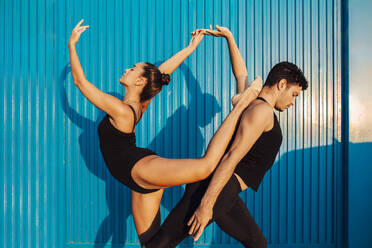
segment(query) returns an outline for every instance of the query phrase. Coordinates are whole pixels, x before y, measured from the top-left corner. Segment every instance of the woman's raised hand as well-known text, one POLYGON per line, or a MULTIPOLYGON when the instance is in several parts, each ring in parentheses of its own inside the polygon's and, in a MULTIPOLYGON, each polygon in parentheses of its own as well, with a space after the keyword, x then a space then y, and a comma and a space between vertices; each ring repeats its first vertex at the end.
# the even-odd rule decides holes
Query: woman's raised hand
POLYGON ((88 26, 81 26, 82 22, 83 24, 84 19, 82 19, 74 28, 72 31, 68 44, 69 46, 73 46, 77 43, 79 39, 81 34, 90 27, 88 26))
POLYGON ((233 34, 231 32, 228 28, 216 25, 215 26, 216 30, 215 31, 212 27, 212 25, 210 25, 210 29, 202 29, 202 32, 203 30, 205 34, 214 36, 219 37, 227 37, 233 34))
POLYGON ((203 38, 205 33, 204 28, 203 30, 201 29, 197 29, 191 33, 192 35, 191 39, 189 43, 189 47, 193 48, 191 49, 196 49, 196 48, 200 43, 203 38))

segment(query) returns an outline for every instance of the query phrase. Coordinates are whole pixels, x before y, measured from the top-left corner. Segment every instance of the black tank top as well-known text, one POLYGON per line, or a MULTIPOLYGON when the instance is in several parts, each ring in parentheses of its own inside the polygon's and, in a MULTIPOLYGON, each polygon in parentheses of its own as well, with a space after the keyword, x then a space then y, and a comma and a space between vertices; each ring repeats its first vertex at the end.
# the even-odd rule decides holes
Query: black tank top
MULTIPOLYGON (((252 188, 253 190, 257 191, 260 184, 265 174, 272 166, 274 162, 279 149, 282 142, 282 134, 280 126, 277 118, 274 112, 274 125, 272 129, 263 133, 258 139, 247 154, 243 158, 238 164, 234 172, 240 176, 247 186, 252 188)), ((264 98, 258 97, 256 98, 267 102, 264 98)))

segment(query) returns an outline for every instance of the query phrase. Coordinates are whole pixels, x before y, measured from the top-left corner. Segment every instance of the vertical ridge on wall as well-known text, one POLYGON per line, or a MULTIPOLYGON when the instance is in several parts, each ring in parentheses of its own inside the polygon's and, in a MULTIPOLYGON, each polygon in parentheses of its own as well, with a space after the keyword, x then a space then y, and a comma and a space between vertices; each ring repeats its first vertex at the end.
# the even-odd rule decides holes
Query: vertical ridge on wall
MULTIPOLYGON (((349 92, 344 92, 347 86, 341 84, 342 76, 341 69, 344 69, 342 65, 342 57, 341 52, 343 48, 343 43, 337 42, 342 39, 341 29, 342 22, 341 15, 346 14, 342 8, 346 8, 345 3, 341 1, 334 1, 335 11, 334 17, 335 23, 339 24, 335 28, 335 33, 334 46, 337 48, 334 50, 335 62, 336 60, 335 67, 336 73, 334 74, 335 82, 335 106, 334 111, 336 112, 335 116, 336 122, 335 128, 336 132, 335 139, 333 139, 339 142, 335 144, 336 150, 334 157, 335 157, 335 164, 343 164, 342 158, 343 158, 342 142, 343 142, 345 137, 342 136, 342 129, 341 125, 342 121, 343 113, 341 113, 342 100, 347 98, 340 98, 349 92)), ((343 213, 344 209, 343 190, 339 190, 343 188, 343 166, 339 166, 334 169, 335 173, 335 200, 334 202, 337 213, 339 214, 343 213)), ((335 232, 335 243, 340 247, 345 240, 343 231, 345 223, 342 218, 335 216, 334 226, 336 230, 335 232)))
MULTIPOLYGON (((19 156, 15 156, 18 149, 19 151, 19 142, 13 142, 20 139, 20 129, 19 125, 20 115, 20 108, 16 108, 16 103, 19 103, 20 99, 20 95, 19 91, 16 91, 16 86, 14 83, 20 80, 19 70, 20 66, 20 46, 13 46, 11 50, 12 50, 12 57, 13 55, 11 74, 12 72, 12 79, 13 83, 11 89, 12 93, 12 100, 11 105, 12 115, 11 122, 12 130, 15 130, 12 134, 11 152, 12 162, 12 167, 20 172, 20 165, 19 156)), ((15 219, 20 219, 21 210, 20 205, 20 184, 19 177, 15 173, 11 173, 12 181, 12 209, 14 210, 14 214, 12 217, 12 236, 14 248, 20 245, 20 239, 14 239, 14 234, 20 231, 21 223, 17 223, 15 219)), ((12 7, 12 28, 18 30, 20 29, 19 19, 16 14, 20 9, 19 3, 15 2, 12 7)), ((12 32, 12 41, 19 44, 20 38, 19 32, 12 32)))
MULTIPOLYGON (((1 215, 0 224, 0 229, 4 231, 0 233, 0 245, 5 246, 5 228, 6 224, 5 225, 6 207, 6 198, 5 191, 6 193, 5 178, 5 170, 6 166, 3 166, 0 170, 0 179, 3 183, 0 184, 0 213, 5 213, 1 215)), ((5 82, 0 90, 0 107, 4 110, 3 114, 0 114, 0 123, 4 123, 3 128, 0 132, 0 160, 4 165, 6 161, 5 158, 5 126, 6 114, 5 93, 4 95, 5 89, 5 82)), ((5 62, 5 39, 0 39, 0 81, 4 82, 6 81, 5 73, 6 69, 5 62)), ((0 12, 0 33, 1 37, 5 37, 5 0, 1 3, 0 12)))
MULTIPOLYGON (((0 224, 0 229, 5 231, 0 232, 0 245, 5 246, 5 233, 6 219, 5 221, 6 213, 6 191, 7 187, 5 183, 6 183, 6 166, 4 166, 0 170, 0 179, 3 183, 0 184, 0 213, 5 213, 1 215, 0 224)), ((1 131, 0 142, 0 160, 5 165, 6 161, 6 151, 5 147, 6 141, 6 137, 5 133, 6 129, 6 96, 5 92, 6 88, 6 84, 4 83, 0 91, 0 95, 1 109, 4 109, 3 113, 0 116, 0 122, 4 123, 1 131)), ((6 76, 5 74, 6 70, 5 55, 6 51, 5 47, 6 44, 5 39, 0 39, 0 81, 6 82, 6 76)), ((5 23, 5 16, 6 18, 5 10, 6 4, 5 6, 5 1, 1 2, 0 13, 0 35, 5 38, 5 30, 6 32, 5 23)))
MULTIPOLYGON (((295 210, 296 208, 295 221, 295 238, 294 242, 303 243, 303 221, 304 211, 303 207, 304 199, 303 195, 304 187, 303 181, 304 177, 304 151, 298 148, 304 147, 304 139, 300 138, 304 136, 304 118, 300 115, 304 110, 304 94, 296 101, 296 123, 298 128, 296 130, 296 144, 295 163, 300 165, 296 167, 296 196, 295 194, 296 201, 295 210)), ((304 49, 304 45, 301 41, 303 37, 304 33, 304 29, 303 25, 304 21, 303 12, 304 10, 303 1, 299 1, 301 2, 296 2, 296 16, 295 20, 296 26, 296 38, 295 36, 296 44, 296 63, 300 68, 304 69, 304 56, 302 56, 304 49)))
MULTIPOLYGON (((10 119, 12 114, 9 110, 9 99, 12 95, 9 89, 12 86, 9 84, 4 84, 4 91, 5 95, 4 100, 4 111, 5 117, 4 126, 4 163, 9 165, 4 167, 4 223, 6 228, 4 228, 4 242, 7 246, 8 244, 12 245, 12 240, 9 236, 11 235, 12 231, 12 223, 10 219, 12 215, 11 214, 11 198, 9 192, 11 192, 12 183, 11 179, 9 175, 9 168, 12 162, 11 159, 11 150, 9 150, 9 146, 11 146, 11 135, 6 132, 13 129, 9 127, 10 125, 10 119)), ((11 78, 11 72, 9 73, 12 66, 12 57, 9 49, 5 49, 5 56, 9 60, 3 65, 5 66, 4 81, 11 81, 10 76, 11 78)), ((4 36, 9 38, 5 42, 5 47, 9 47, 9 44, 11 44, 11 38, 10 40, 11 33, 10 31, 12 27, 10 20, 9 12, 4 14, 5 24, 5 31, 4 36)), ((4 6, 9 8, 9 1, 7 5, 4 6)))

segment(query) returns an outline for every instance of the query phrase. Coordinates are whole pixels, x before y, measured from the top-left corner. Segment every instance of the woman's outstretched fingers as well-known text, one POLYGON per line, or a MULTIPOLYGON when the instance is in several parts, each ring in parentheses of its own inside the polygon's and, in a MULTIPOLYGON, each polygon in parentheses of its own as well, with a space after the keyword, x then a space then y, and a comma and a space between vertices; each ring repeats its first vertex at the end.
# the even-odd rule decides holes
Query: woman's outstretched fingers
POLYGON ((197 33, 196 31, 194 35, 193 33, 191 40, 190 41, 190 45, 195 48, 197 47, 203 38, 204 34, 204 33, 197 31, 197 33))
POLYGON ((81 26, 82 22, 83 24, 84 19, 81 19, 77 25, 76 25, 72 31, 69 41, 69 47, 70 45, 74 46, 77 43, 79 39, 81 34, 90 27, 88 26, 90 25, 85 26, 81 26))
POLYGON ((75 27, 74 29, 75 29, 79 28, 82 23, 83 23, 84 19, 81 19, 75 27))
POLYGON ((221 35, 220 31, 215 30, 211 27, 213 26, 211 24, 209 29, 202 29, 202 32, 205 34, 215 36, 221 36, 221 35))
POLYGON ((205 34, 206 34, 208 29, 200 29, 200 33, 204 35, 205 34))
POLYGON ((79 29, 79 32, 83 32, 89 28, 89 24, 88 26, 85 26, 79 27, 78 31, 79 29))

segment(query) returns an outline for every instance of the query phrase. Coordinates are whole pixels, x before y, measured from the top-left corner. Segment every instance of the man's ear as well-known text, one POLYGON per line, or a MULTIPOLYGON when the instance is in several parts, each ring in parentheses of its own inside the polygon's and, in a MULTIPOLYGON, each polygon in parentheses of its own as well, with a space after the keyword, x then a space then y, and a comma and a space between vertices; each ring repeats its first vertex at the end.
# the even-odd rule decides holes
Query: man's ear
POLYGON ((278 91, 282 91, 286 88, 287 84, 287 80, 286 79, 282 79, 277 83, 277 87, 278 91))

